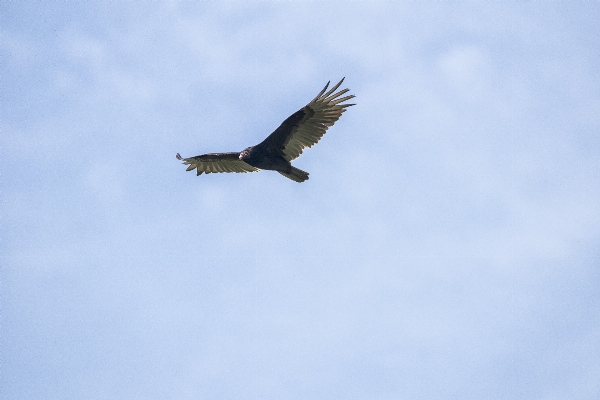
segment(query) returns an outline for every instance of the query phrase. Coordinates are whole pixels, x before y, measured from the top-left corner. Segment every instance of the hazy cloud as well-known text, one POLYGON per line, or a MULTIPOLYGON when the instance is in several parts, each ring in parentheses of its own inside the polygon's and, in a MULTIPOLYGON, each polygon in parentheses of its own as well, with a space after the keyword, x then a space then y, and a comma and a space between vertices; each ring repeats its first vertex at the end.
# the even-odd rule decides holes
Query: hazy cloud
POLYGON ((135 4, 4 4, 2 38, 2 214, 3 390, 10 398, 400 398, 596 398, 599 392, 598 238, 600 234, 598 138, 599 110, 596 20, 589 18, 596 5, 483 4, 309 3, 180 3, 156 3, 142 8, 135 4), (239 150, 263 140, 283 119, 312 99, 326 82, 344 77, 357 101, 317 145, 294 163, 312 174, 301 186, 272 173, 194 175, 173 156, 239 150))

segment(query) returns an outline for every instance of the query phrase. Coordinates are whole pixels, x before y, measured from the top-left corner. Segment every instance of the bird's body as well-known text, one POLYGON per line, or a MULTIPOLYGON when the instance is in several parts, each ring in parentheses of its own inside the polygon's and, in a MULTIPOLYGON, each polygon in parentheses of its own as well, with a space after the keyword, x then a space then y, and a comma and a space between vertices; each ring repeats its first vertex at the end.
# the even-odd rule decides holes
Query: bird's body
POLYGON ((260 170, 273 170, 297 182, 302 182, 308 179, 308 173, 292 166, 290 161, 298 157, 306 147, 312 147, 324 134, 327 128, 333 125, 345 110, 345 108, 355 104, 339 104, 354 97, 354 95, 338 98, 350 89, 345 89, 332 94, 342 83, 343 79, 326 93, 329 82, 325 87, 309 104, 290 116, 272 133, 262 142, 257 145, 246 148, 242 152, 216 153, 206 154, 189 158, 182 158, 178 153, 176 157, 188 166, 187 171, 197 169, 197 176, 203 173, 226 172, 252 172, 260 170))

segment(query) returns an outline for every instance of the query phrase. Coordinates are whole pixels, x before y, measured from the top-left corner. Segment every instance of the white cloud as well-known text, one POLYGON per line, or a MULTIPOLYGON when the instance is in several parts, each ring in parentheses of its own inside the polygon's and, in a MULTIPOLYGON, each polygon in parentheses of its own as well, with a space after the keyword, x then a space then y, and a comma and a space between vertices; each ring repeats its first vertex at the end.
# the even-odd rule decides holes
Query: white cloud
POLYGON ((441 57, 439 64, 440 68, 446 79, 447 84, 461 97, 473 101, 481 100, 489 91, 488 79, 493 75, 490 65, 489 58, 482 49, 470 46, 452 49, 441 57))

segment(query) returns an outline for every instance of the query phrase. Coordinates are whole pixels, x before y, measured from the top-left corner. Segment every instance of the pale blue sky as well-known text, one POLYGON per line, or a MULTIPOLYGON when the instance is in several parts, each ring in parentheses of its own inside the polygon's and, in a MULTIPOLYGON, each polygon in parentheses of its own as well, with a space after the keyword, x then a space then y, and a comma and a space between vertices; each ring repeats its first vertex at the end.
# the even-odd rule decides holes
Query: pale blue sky
POLYGON ((29 2, 0 2, 1 133, 1 397, 15 399, 595 399, 600 397, 600 40, 599 2, 323 3, 29 2), (194 176, 174 156, 239 150, 259 142, 291 114, 312 99, 327 81, 343 78, 357 101, 315 146, 293 163, 310 174, 310 180, 300 185, 272 172, 194 176))

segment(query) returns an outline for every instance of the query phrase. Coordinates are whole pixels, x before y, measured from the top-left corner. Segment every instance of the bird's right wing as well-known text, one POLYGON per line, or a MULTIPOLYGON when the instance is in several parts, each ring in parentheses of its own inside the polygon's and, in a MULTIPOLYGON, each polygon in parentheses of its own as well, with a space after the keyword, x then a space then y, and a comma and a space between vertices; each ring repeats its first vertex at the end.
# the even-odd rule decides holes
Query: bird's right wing
POLYGON ((197 175, 213 173, 228 172, 235 172, 242 173, 259 171, 259 169, 250 165, 239 159, 239 153, 235 152, 230 152, 226 153, 216 153, 206 154, 188 158, 183 158, 177 153, 176 158, 183 161, 183 164, 189 165, 186 170, 190 171, 197 168, 197 175))
POLYGON ((329 82, 313 100, 304 107, 289 117, 270 135, 256 147, 260 146, 281 151, 285 159, 290 161, 300 156, 305 148, 310 148, 320 140, 328 128, 338 120, 347 107, 353 106, 354 104, 342 103, 355 97, 354 95, 342 96, 350 90, 346 89, 335 92, 345 79, 342 80, 325 93, 329 85, 329 82))

